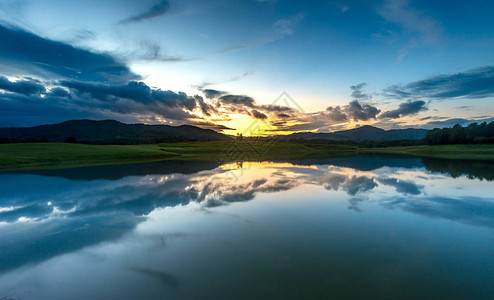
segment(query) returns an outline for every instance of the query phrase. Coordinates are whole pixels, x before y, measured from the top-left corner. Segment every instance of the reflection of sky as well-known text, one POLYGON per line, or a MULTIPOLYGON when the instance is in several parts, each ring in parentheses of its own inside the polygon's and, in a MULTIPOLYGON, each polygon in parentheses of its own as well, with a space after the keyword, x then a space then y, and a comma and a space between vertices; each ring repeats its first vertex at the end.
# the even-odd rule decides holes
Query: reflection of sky
MULTIPOLYGON (((494 200, 490 194, 492 182, 470 179, 465 176, 453 179, 445 174, 428 172, 414 162, 410 165, 351 168, 348 163, 336 160, 335 164, 308 165, 283 162, 227 164, 214 169, 188 174, 129 176, 116 179, 72 180, 63 177, 22 174, 0 174, 0 249, 0 291, 23 283, 38 284, 40 274, 49 271, 52 277, 62 279, 66 271, 63 266, 69 264, 90 284, 98 285, 98 278, 118 274, 113 281, 137 280, 127 290, 145 283, 155 290, 155 284, 164 286, 171 290, 180 287, 180 266, 175 263, 155 266, 142 257, 142 253, 160 252, 176 244, 172 256, 180 261, 179 251, 192 252, 188 247, 218 248, 218 252, 227 250, 223 247, 239 247, 244 241, 236 236, 237 231, 252 230, 250 240, 279 239, 277 226, 328 226, 325 222, 352 228, 352 222, 364 222, 370 232, 389 222, 399 227, 415 223, 418 229, 430 230, 438 221, 447 233, 461 229, 474 240, 480 239, 476 232, 482 228, 494 228, 494 200), (102 266, 93 277, 89 275, 96 270, 88 266, 101 261, 102 266), (331 216, 332 220, 326 220, 324 214, 331 216), (154 278, 151 283, 142 278, 154 278), (211 246, 217 242, 222 246, 211 246)), ((54 290, 53 282, 46 281, 48 298, 54 290)), ((79 290, 76 282, 68 282, 67 291, 79 290)), ((100 286, 95 289, 104 294, 107 290, 100 286)), ((280 245, 271 245, 275 248, 255 251, 271 251, 280 245)), ((291 228, 297 237, 299 228, 291 228)), ((196 256, 196 262, 205 264, 196 256)))
POLYGON ((3 192, 0 196, 0 224, 6 225, 16 223, 39 222, 52 219, 97 216, 111 213, 128 214, 136 216, 146 215, 158 207, 174 206, 192 201, 208 206, 222 205, 232 202, 252 200, 257 194, 272 193, 291 190, 306 185, 320 186, 328 191, 343 192, 350 196, 364 196, 370 199, 378 199, 402 197, 409 199, 415 198, 422 201, 439 198, 466 199, 485 199, 491 189, 490 184, 477 180, 471 180, 466 177, 456 178, 452 186, 450 176, 427 172, 422 168, 388 167, 375 168, 369 171, 365 166, 363 171, 346 166, 330 165, 295 165, 291 163, 256 163, 248 162, 241 165, 235 163, 223 165, 214 170, 195 173, 191 175, 177 174, 137 176, 124 177, 116 180, 70 180, 66 178, 24 174, 5 174, 0 176, 0 187, 3 192))

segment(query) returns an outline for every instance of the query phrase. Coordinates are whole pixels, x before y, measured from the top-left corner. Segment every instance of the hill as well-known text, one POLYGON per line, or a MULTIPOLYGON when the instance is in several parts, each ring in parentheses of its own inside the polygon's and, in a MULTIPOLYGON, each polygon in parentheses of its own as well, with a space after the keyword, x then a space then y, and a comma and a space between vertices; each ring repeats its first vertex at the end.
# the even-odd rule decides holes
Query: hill
POLYGON ((295 133, 281 137, 279 138, 287 140, 294 139, 304 139, 308 140, 315 139, 323 139, 343 141, 348 140, 360 142, 361 141, 380 141, 403 140, 416 140, 423 139, 427 133, 428 130, 424 129, 400 129, 386 130, 368 125, 348 130, 340 131, 329 133, 315 133, 309 132, 295 133))
POLYGON ((232 138, 209 129, 203 129, 195 126, 185 125, 178 126, 162 125, 126 124, 113 120, 93 121, 95 120, 72 120, 56 124, 31 127, 22 127, 0 128, 0 138, 12 140, 14 139, 24 141, 28 140, 54 142, 64 142, 67 138, 72 137, 79 143, 94 144, 135 144, 169 142, 200 141, 226 141, 232 138))

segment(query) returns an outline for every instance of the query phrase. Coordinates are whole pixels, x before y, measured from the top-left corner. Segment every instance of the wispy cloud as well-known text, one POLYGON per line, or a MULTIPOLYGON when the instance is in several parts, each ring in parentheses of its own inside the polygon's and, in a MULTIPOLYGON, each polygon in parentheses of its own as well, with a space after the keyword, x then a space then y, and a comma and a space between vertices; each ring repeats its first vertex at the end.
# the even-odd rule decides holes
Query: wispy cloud
POLYGON ((294 32, 294 28, 297 24, 303 20, 305 16, 303 13, 299 13, 290 17, 277 20, 273 25, 273 27, 278 38, 284 37, 285 36, 292 35, 294 32))
POLYGON ((396 24, 402 29, 402 33, 408 40, 407 46, 403 47, 399 56, 398 60, 402 59, 415 47, 423 45, 436 45, 442 37, 443 28, 440 22, 420 11, 415 8, 410 0, 386 0, 383 6, 378 9, 378 13, 387 21, 396 24))
POLYGON ((384 95, 391 98, 406 99, 420 99, 443 100, 459 98, 485 98, 494 96, 494 66, 485 66, 454 74, 439 75, 422 80, 417 81, 402 85, 392 85, 384 90, 384 95))
POLYGON ((142 13, 129 17, 119 22, 122 23, 126 23, 139 22, 144 20, 149 19, 155 18, 165 14, 169 9, 169 1, 167 0, 161 0, 153 6, 146 11, 142 13))

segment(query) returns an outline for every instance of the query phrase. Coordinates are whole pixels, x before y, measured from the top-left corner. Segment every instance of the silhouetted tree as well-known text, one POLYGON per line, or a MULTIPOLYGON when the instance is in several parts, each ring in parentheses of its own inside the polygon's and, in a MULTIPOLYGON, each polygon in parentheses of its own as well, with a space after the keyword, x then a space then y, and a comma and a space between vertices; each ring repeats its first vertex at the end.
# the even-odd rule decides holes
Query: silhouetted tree
POLYGON ((484 122, 480 124, 476 123, 472 123, 466 127, 462 127, 461 125, 457 124, 451 128, 435 129, 428 131, 424 139, 426 143, 431 145, 446 144, 461 144, 484 143, 494 143, 494 122, 488 123, 484 122))

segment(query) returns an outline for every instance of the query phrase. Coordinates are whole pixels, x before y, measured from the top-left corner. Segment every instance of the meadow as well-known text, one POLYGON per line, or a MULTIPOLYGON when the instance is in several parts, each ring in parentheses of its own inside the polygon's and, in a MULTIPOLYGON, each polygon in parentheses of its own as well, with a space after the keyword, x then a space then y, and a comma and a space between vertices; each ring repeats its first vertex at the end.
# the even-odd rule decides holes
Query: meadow
POLYGON ((494 160, 494 145, 451 145, 366 148, 350 145, 311 144, 279 142, 274 142, 221 141, 219 142, 201 142, 169 143, 142 145, 94 145, 59 143, 32 143, 4 144, 0 145, 0 170, 66 168, 83 166, 140 162, 162 160, 166 159, 227 162, 236 161, 252 161, 275 160, 332 156, 342 156, 364 154, 410 155, 424 157, 452 159, 487 160, 494 160))

